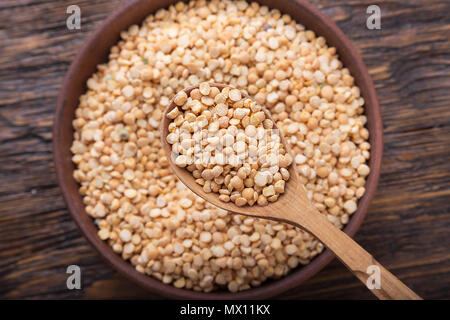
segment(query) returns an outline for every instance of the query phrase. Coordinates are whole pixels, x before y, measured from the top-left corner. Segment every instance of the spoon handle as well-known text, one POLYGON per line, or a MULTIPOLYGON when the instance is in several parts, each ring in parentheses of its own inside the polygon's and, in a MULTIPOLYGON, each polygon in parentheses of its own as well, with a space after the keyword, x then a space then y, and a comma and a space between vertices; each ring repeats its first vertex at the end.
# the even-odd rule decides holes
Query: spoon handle
POLYGON ((348 269, 366 285, 374 295, 381 299, 411 300, 421 300, 421 298, 379 263, 365 250, 346 234, 330 223, 327 218, 316 209, 306 197, 304 191, 302 196, 300 196, 286 208, 280 217, 311 233, 317 238, 327 247, 346 265, 348 269))

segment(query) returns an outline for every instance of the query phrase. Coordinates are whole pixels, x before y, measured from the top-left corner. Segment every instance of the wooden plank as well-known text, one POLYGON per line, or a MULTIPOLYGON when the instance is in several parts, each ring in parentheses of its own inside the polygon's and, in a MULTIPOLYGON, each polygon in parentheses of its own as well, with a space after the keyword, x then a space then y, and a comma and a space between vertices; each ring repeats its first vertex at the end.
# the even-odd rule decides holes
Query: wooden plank
MULTIPOLYGON (((450 290, 450 237, 450 105, 450 22, 448 1, 384 1, 377 1, 382 13, 382 30, 369 30, 365 27, 366 9, 373 2, 366 0, 314 0, 316 4, 332 17, 355 44, 367 65, 374 80, 381 104, 384 123, 385 145, 382 175, 377 194, 366 220, 355 239, 404 282, 426 299, 448 299, 450 290)), ((119 276, 104 263, 81 235, 69 216, 57 185, 51 151, 52 114, 61 82, 70 63, 86 37, 99 24, 122 2, 118 0, 76 1, 82 11, 82 28, 81 32, 67 31, 65 23, 66 9, 73 1, 37 0, 20 1, 4 0, 0 2, 0 264, 0 298, 157 298, 119 276), (81 265, 83 275, 83 290, 66 290, 66 267, 71 264, 81 265)), ((373 299, 372 295, 336 260, 303 285, 284 294, 279 298, 300 299, 373 299)))

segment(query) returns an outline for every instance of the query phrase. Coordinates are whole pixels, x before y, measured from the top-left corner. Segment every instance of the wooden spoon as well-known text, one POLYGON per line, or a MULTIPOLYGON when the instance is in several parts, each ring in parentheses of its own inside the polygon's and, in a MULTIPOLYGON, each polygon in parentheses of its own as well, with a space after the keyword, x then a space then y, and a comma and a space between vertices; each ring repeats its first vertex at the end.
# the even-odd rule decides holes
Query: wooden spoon
MULTIPOLYGON (((196 183, 191 173, 186 169, 179 167, 175 164, 171 146, 166 140, 170 120, 167 115, 175 106, 173 99, 164 111, 161 126, 161 142, 171 168, 181 181, 196 194, 216 206, 232 213, 284 222, 305 230, 315 236, 339 258, 349 270, 367 286, 368 277, 379 272, 380 288, 370 289, 372 293, 380 299, 412 299, 417 300, 422 299, 380 264, 366 251, 342 231, 331 224, 325 216, 321 214, 307 197, 304 186, 299 181, 295 163, 288 167, 290 178, 286 183, 285 191, 278 200, 265 206, 247 206, 239 207, 231 202, 226 203, 219 200, 218 194, 204 192, 202 186, 196 183)), ((199 86, 194 86, 183 89, 189 96, 190 92, 199 86)), ((289 153, 289 148, 280 130, 281 140, 289 153)), ((212 83, 210 85, 221 89, 228 85, 212 83)), ((271 119, 270 113, 264 108, 267 117, 271 119)))

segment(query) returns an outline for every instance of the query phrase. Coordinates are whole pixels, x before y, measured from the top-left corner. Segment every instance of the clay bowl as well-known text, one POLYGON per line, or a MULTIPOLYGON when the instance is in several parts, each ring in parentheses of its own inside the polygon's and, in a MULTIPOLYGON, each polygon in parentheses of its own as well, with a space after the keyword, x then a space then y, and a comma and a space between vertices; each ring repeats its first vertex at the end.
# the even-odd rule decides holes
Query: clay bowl
MULTIPOLYGON (((80 94, 85 93, 87 80, 96 70, 96 66, 100 63, 106 62, 110 48, 118 41, 120 32, 133 24, 139 24, 147 15, 176 2, 169 0, 137 0, 126 4, 115 11, 95 32, 90 35, 69 68, 60 91, 55 112, 53 132, 53 149, 58 181, 71 215, 84 235, 104 259, 122 275, 146 289, 162 296, 181 299, 262 299, 275 296, 297 286, 317 273, 334 258, 333 254, 327 249, 306 266, 300 267, 281 279, 269 281, 259 287, 237 293, 222 292, 202 293, 173 287, 149 276, 138 273, 130 263, 125 261, 118 255, 114 253, 111 247, 97 236, 97 229, 92 219, 85 211, 82 199, 78 192, 78 185, 72 175, 74 168, 71 159, 70 149, 73 139, 72 123, 80 94)), ((283 13, 289 13, 295 20, 324 37, 329 45, 336 47, 340 58, 355 78, 365 100, 365 111, 368 118, 368 128, 370 132, 371 154, 370 164, 371 172, 368 176, 365 195, 360 199, 358 209, 353 215, 344 230, 348 235, 353 236, 361 224, 367 212, 370 203, 374 196, 379 178, 383 146, 382 123, 379 105, 372 81, 364 64, 349 40, 333 21, 305 0, 263 0, 258 2, 273 8, 277 8, 283 13)))

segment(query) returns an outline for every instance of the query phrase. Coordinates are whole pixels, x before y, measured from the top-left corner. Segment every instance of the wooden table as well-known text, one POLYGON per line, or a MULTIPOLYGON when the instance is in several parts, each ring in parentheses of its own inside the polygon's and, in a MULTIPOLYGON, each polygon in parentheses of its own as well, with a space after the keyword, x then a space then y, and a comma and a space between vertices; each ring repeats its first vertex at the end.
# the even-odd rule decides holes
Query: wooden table
MULTIPOLYGON (((426 299, 450 299, 450 14, 449 1, 363 0, 314 0, 316 4, 335 20, 358 48, 373 77, 381 104, 384 123, 385 145, 382 174, 378 192, 367 217, 356 237, 357 241, 410 287, 426 299), (366 7, 375 3, 381 7, 381 30, 367 30, 366 25, 366 7)), ((0 5, 0 298, 156 298, 120 276, 103 262, 81 235, 68 213, 57 184, 51 150, 52 134, 52 117, 59 88, 68 67, 87 35, 107 17, 122 1, 116 0, 21 0, 1 0, 0 5), (82 9, 82 31, 69 31, 66 27, 66 7, 75 3, 82 9), (73 263, 82 268, 82 290, 67 290, 66 285, 66 267, 73 263)), ((335 259, 322 271, 304 284, 280 297, 294 299, 373 299, 372 295, 335 259)))

